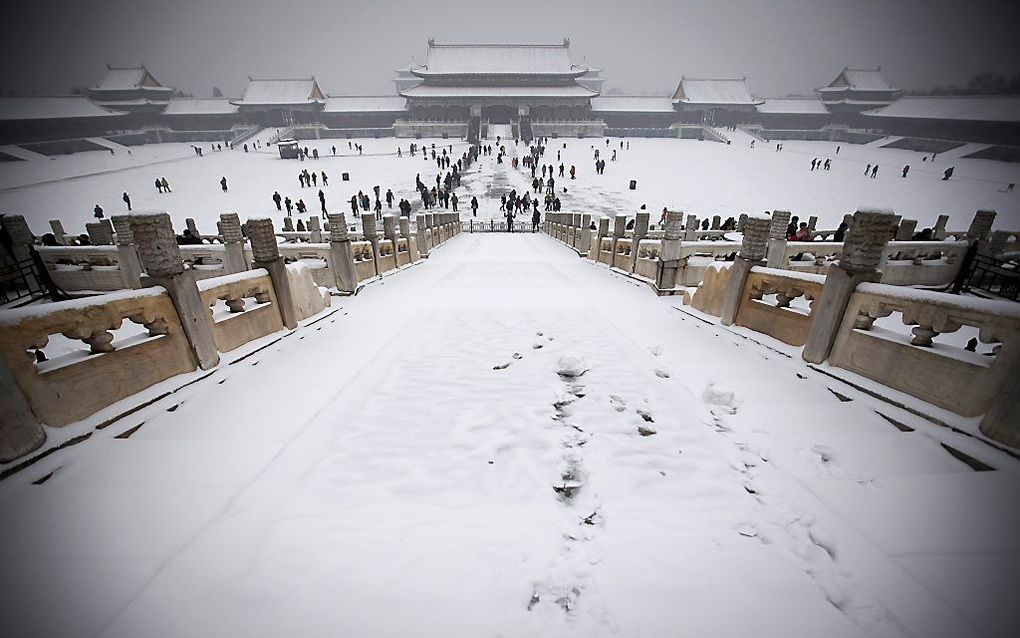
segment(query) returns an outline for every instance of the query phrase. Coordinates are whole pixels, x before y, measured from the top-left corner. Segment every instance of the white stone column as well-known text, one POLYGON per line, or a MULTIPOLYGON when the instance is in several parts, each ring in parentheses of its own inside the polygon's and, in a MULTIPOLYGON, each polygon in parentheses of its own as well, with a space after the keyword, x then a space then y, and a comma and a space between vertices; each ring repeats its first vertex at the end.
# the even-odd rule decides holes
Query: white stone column
POLYGON ((428 241, 427 224, 427 218, 425 214, 416 214, 416 243, 419 254, 423 258, 428 256, 430 249, 428 241))
POLYGON ((696 241, 697 238, 698 222, 696 215, 686 215, 685 233, 683 239, 686 241, 696 241))
POLYGON ((820 363, 827 360, 852 295, 859 283, 881 280, 879 267, 892 230, 895 216, 892 212, 860 210, 854 214, 853 223, 844 241, 842 255, 828 270, 821 296, 813 305, 810 329, 802 354, 803 359, 811 363, 820 363))
POLYGON ((381 276, 379 247, 378 243, 379 241, 376 229, 376 221, 374 215, 361 215, 361 219, 364 238, 370 243, 373 255, 374 272, 376 276, 381 276))
POLYGON ((253 256, 253 268, 263 268, 267 270, 272 280, 279 311, 283 324, 289 329, 297 328, 298 322, 294 298, 284 260, 279 253, 279 248, 272 220, 268 218, 249 218, 247 225, 248 237, 251 244, 253 256))
POLYGON ((648 212, 644 211, 636 213, 635 223, 633 232, 631 256, 629 268, 630 273, 636 272, 636 268, 641 240, 647 235, 650 221, 648 212))
POLYGON ((142 270, 141 261, 134 243, 134 237, 131 227, 129 215, 114 215, 111 219, 115 229, 115 237, 118 254, 118 262, 123 284, 125 288, 137 289, 141 288, 141 276, 142 270))
POLYGON ((331 270, 333 274, 336 288, 341 292, 352 295, 357 289, 358 282, 353 257, 353 251, 349 236, 345 216, 342 212, 335 214, 328 214, 330 229, 330 252, 331 270))
POLYGON ((188 340, 198 365, 203 370, 215 367, 219 361, 219 356, 215 343, 210 322, 209 309, 202 300, 193 273, 185 269, 169 214, 163 213, 135 214, 129 216, 130 225, 137 251, 146 275, 141 281, 142 286, 161 286, 166 289, 176 310, 185 335, 188 340))
POLYGON ((667 211, 663 236, 661 241, 657 266, 656 285, 657 291, 670 290, 676 287, 676 280, 679 267, 678 263, 681 247, 683 213, 678 211, 667 211))
POLYGON ((309 217, 307 228, 310 234, 310 243, 322 243, 322 230, 319 217, 314 215, 309 217))
POLYGON ((591 214, 581 214, 579 233, 576 247, 578 252, 586 255, 589 253, 591 244, 591 214))
POLYGON ((7 365, 0 365, 0 462, 8 462, 23 456, 39 448, 46 441, 46 433, 32 411, 7 365))
POLYGON ((743 296, 743 292, 747 276, 752 268, 757 265, 761 265, 766 253, 770 226, 775 221, 762 217, 748 217, 745 224, 741 248, 739 253, 730 269, 730 273, 720 316, 721 323, 728 326, 734 324, 743 296))
POLYGON ((218 225, 219 230, 224 246, 225 255, 223 267, 226 273, 231 274, 248 270, 248 265, 244 249, 244 237, 238 214, 234 213, 222 213, 218 225))
POLYGON ((67 245, 66 233, 60 220, 50 220, 49 223, 52 232, 57 242, 62 245, 67 245))

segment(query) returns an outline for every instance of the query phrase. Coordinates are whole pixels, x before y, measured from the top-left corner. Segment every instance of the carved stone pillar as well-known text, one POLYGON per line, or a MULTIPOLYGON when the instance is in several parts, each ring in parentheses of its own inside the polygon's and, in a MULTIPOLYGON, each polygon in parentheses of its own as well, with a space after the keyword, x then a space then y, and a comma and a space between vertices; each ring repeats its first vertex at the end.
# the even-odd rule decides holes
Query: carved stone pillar
POLYGON ((593 258, 596 262, 600 262, 602 257, 601 256, 602 240, 609 236, 609 217, 601 217, 598 224, 596 241, 594 243, 590 252, 590 256, 593 252, 593 258))
POLYGON ((399 267, 399 245, 396 226, 396 218, 392 215, 383 215, 383 235, 386 241, 392 243, 392 253, 395 267, 399 267))
POLYGON ((422 257, 428 257, 430 249, 428 241, 427 216, 424 214, 418 214, 416 217, 416 243, 419 254, 422 257))
POLYGON ((829 268, 820 298, 813 305, 810 329, 802 354, 803 359, 812 363, 820 363, 828 357, 842 321, 850 298, 857 286, 862 282, 879 281, 881 277, 879 266, 893 226, 895 216, 892 212, 860 210, 854 214, 853 222, 844 242, 842 256, 829 268))
POLYGON ((52 232, 57 242, 61 245, 67 245, 66 233, 60 220, 50 220, 49 223, 52 232))
POLYGON ((945 240, 946 234, 946 226, 949 219, 949 215, 943 214, 938 216, 936 223, 933 228, 933 239, 940 241, 945 240))
POLYGON ((333 274, 336 288, 341 292, 352 295, 357 289, 357 277, 353 257, 353 251, 349 236, 345 216, 342 212, 334 214, 328 214, 330 229, 330 252, 331 270, 333 274))
POLYGON ((283 324, 289 329, 295 329, 298 324, 295 302, 284 260, 279 253, 279 247, 271 218, 249 218, 247 225, 248 236, 253 256, 253 268, 263 268, 267 270, 272 281, 283 324))
POLYGON ((89 236, 90 241, 92 245, 113 245, 113 239, 112 234, 106 224, 98 222, 86 223, 86 231, 89 236))
POLYGON ((224 267, 226 273, 231 274, 248 270, 248 265, 244 249, 244 237, 238 214, 234 213, 222 213, 218 225, 219 230, 223 243, 225 252, 224 267))
POLYGON ((122 277, 122 281, 125 288, 137 289, 141 288, 141 276, 142 270, 141 261, 134 243, 134 235, 131 229, 130 216, 126 215, 113 215, 111 220, 115 230, 115 237, 118 254, 118 262, 122 277))
POLYGON ((361 215, 363 233, 365 240, 369 242, 371 246, 373 255, 374 272, 376 276, 381 276, 379 244, 379 240, 376 228, 376 221, 374 215, 361 215))
POLYGON ((591 214, 581 214, 580 218, 577 243, 576 248, 580 254, 586 255, 589 253, 591 245, 591 214))
POLYGON ((917 225, 917 220, 907 219, 903 219, 900 223, 896 230, 896 233, 894 239, 897 241, 908 241, 912 239, 917 225))
POLYGON ((636 266, 639 254, 640 242, 647 235, 650 221, 648 212, 643 211, 636 214, 632 241, 632 247, 629 268, 630 273, 636 272, 636 266))
POLYGON ((23 456, 39 448, 46 440, 46 432, 35 416, 7 366, 0 364, 0 462, 8 462, 23 456))
POLYGON ((161 286, 166 289, 177 311, 184 333, 188 340, 198 365, 203 370, 215 367, 219 360, 210 322, 209 309, 202 300, 193 273, 185 269, 170 218, 168 213, 130 214, 129 221, 135 245, 146 275, 141 281, 142 286, 161 286))
POLYGON ((322 230, 319 217, 314 215, 309 217, 307 228, 310 234, 310 243, 322 243, 322 230))
POLYGON ((670 290, 676 287, 676 282, 679 265, 678 261, 681 247, 683 213, 676 211, 667 211, 663 236, 660 246, 656 279, 656 287, 659 291, 670 290))
POLYGON ((696 215, 687 215, 686 217, 684 241, 696 241, 697 238, 698 222, 696 215))
POLYGON ((416 262, 421 258, 417 250, 416 243, 410 230, 410 218, 401 215, 398 219, 399 236, 405 240, 407 247, 408 259, 410 263, 416 262))
POLYGON ((742 299, 746 279, 751 269, 756 265, 760 265, 766 254, 771 225, 776 221, 761 217, 748 217, 745 223, 741 247, 739 253, 730 269, 730 274, 722 305, 720 319, 723 325, 732 325, 735 321, 742 299))

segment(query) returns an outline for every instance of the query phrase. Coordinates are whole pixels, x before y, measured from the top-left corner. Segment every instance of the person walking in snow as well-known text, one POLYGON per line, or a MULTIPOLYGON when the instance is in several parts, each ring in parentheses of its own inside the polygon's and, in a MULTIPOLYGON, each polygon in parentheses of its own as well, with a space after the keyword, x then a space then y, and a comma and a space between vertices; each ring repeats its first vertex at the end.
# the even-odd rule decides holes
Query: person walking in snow
MULTIPOLYGON (((471 202, 472 216, 477 217, 478 201, 476 196, 472 196, 471 202)), ((505 208, 505 203, 501 209, 501 210, 505 208)))
POLYGON ((104 216, 104 212, 101 206, 97 202, 93 210, 94 216, 97 220, 101 220, 104 216))
POLYGON ((320 203, 322 214, 325 215, 327 211, 326 210, 326 200, 324 192, 319 188, 318 196, 320 203))
POLYGON ((293 201, 287 196, 284 201, 288 218, 292 216, 293 201))
POLYGON ((867 177, 869 174, 871 170, 871 165, 872 164, 868 163, 864 172, 864 176, 867 177))
POLYGON ((878 173, 879 165, 877 164, 872 167, 871 174, 871 178, 876 178, 878 173))
POLYGON ((327 175, 325 171, 321 171, 321 179, 323 187, 328 186, 328 179, 327 175))
POLYGON ((282 198, 278 191, 274 191, 272 198, 275 204, 278 211, 282 210, 281 207, 281 202, 282 198))
POLYGON ((824 167, 823 165, 824 170, 829 171, 831 167, 831 159, 827 158, 824 163, 824 167))
POLYGON ((910 165, 904 165, 903 170, 902 168, 902 173, 901 177, 904 178, 906 177, 910 169, 910 165))
POLYGON ((163 189, 161 181, 157 178, 156 178, 154 184, 155 182, 155 186, 157 189, 158 193, 162 194, 163 193, 163 189))
POLYGON ((944 171, 944 175, 943 176, 942 181, 948 181, 953 174, 955 167, 951 166, 944 171))
POLYGON ((394 196, 391 189, 388 189, 386 193, 385 197, 387 204, 387 209, 392 209, 392 203, 394 199, 394 196))
POLYGON ((132 211, 131 200, 129 195, 127 192, 123 192, 122 197, 122 199, 126 205, 128 211, 132 211))
POLYGON ((811 160, 811 169, 809 170, 814 171, 816 168, 817 162, 818 162, 817 158, 811 160))
POLYGON ((458 210, 458 204, 459 200, 455 192, 450 197, 450 202, 452 206, 452 211, 457 212, 458 210))
POLYGON ((164 176, 161 179, 161 183, 163 187, 165 193, 172 193, 171 189, 167 180, 164 176))
POLYGON ((227 180, 225 176, 222 176, 220 182, 221 187, 223 192, 227 192, 228 191, 228 187, 227 180))

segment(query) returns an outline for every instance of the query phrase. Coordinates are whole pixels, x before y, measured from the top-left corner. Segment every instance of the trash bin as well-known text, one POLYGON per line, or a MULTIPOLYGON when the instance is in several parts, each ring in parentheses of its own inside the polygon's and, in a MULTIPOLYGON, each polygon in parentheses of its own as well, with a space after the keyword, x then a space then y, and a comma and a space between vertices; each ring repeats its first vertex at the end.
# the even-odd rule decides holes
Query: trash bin
POLYGON ((637 181, 632 179, 629 183, 629 189, 632 190, 636 190, 637 182, 637 181))
POLYGON ((341 175, 342 181, 349 181, 350 179, 349 173, 345 172, 344 171, 341 175))

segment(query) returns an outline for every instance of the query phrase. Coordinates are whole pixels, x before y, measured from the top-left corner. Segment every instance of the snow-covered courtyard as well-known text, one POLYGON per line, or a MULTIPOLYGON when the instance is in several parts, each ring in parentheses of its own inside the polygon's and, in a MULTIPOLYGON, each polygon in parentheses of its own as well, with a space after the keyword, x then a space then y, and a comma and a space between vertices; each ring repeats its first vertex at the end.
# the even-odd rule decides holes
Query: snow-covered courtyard
MULTIPOLYGON (((723 326, 539 234, 463 234, 432 252, 426 262, 378 280, 282 337, 267 338, 188 385, 166 383, 139 399, 140 409, 92 433, 90 440, 56 452, 0 482, 0 587, 5 636, 339 636, 827 636, 912 637, 1009 636, 1020 621, 1020 461, 977 436, 943 427, 822 373, 775 344, 723 326)), ((645 203, 655 222, 663 205, 705 217, 784 208, 829 228, 860 205, 881 205, 927 226, 948 212, 950 230, 966 228, 976 208, 997 209, 996 228, 1020 227, 1020 195, 999 192, 1020 176, 1018 165, 941 155, 934 166, 908 151, 815 142, 786 142, 782 153, 733 135, 733 144, 658 139, 604 140, 551 140, 545 162, 577 166, 578 180, 557 179, 565 210, 632 215, 645 203), (619 157, 595 176, 591 146, 619 157), (809 171, 813 157, 833 157, 832 171, 809 171), (864 163, 881 165, 877 179, 862 177, 864 163), (947 165, 957 166, 951 182, 939 179, 947 165)), ((0 170, 0 209, 24 214, 38 234, 56 217, 77 235, 97 202, 110 214, 121 213, 120 193, 129 191, 136 209, 166 208, 180 231, 187 216, 211 234, 222 211, 279 218, 271 194, 303 198, 317 215, 317 190, 295 185, 299 169, 327 171, 329 209, 346 210, 351 194, 378 185, 413 201, 415 174, 433 183, 437 164, 407 155, 408 140, 361 140, 363 156, 338 139, 307 142, 322 158, 301 163, 281 160, 275 150, 194 153, 188 145, 171 144, 16 163, 0 170), (165 175, 174 193, 158 195, 151 182, 165 175)), ((458 192, 466 219, 472 194, 480 199, 479 219, 499 218, 499 194, 527 190, 531 177, 490 155, 474 165, 458 192)))
MULTIPOLYGON (((802 217, 819 216, 818 228, 836 228, 843 215, 865 205, 891 208, 905 218, 918 220, 918 229, 932 225, 939 214, 950 214, 949 230, 965 229, 978 208, 998 211, 995 227, 1010 230, 1020 227, 1020 193, 1004 193, 1007 184, 1020 182, 1020 164, 959 158, 978 146, 969 145, 938 155, 934 163, 921 160, 931 154, 879 147, 882 141, 867 145, 787 140, 781 153, 762 141, 750 148, 750 137, 740 131, 728 131, 732 144, 670 139, 628 139, 620 150, 620 139, 550 139, 544 161, 557 167, 564 163, 566 177, 556 179, 564 210, 604 215, 633 214, 645 204, 655 223, 663 206, 696 215, 701 219, 781 209, 802 217), (594 174, 594 146, 607 159, 615 149, 618 161, 608 161, 604 176, 594 174), (832 159, 831 171, 809 169, 813 158, 832 159), (881 166, 876 179, 863 177, 866 164, 881 166), (951 181, 941 181, 942 172, 951 165, 956 169, 951 181), (906 179, 899 176, 905 163, 912 167, 906 179), (577 180, 569 180, 570 165, 577 167, 577 180), (631 179, 637 180, 637 190, 628 190, 631 179)), ((247 153, 241 150, 213 152, 206 143, 201 158, 186 144, 149 145, 111 153, 99 151, 5 164, 0 172, 0 209, 25 215, 37 233, 46 232, 49 219, 61 219, 68 232, 82 233, 97 202, 108 216, 127 211, 120 195, 130 193, 135 210, 166 209, 182 230, 185 218, 194 218, 203 233, 214 233, 220 212, 237 212, 243 218, 268 214, 282 220, 272 200, 273 192, 305 201, 311 214, 319 214, 318 188, 300 188, 296 174, 303 169, 327 172, 328 186, 323 188, 329 211, 349 210, 349 198, 360 190, 371 195, 373 186, 392 189, 397 201, 404 196, 417 206, 416 174, 428 185, 435 184, 436 162, 408 156, 409 139, 354 140, 364 148, 363 156, 348 147, 348 140, 310 140, 300 144, 319 151, 320 160, 281 160, 275 146, 247 153), (152 182, 166 176, 173 193, 159 194, 152 182), (224 194, 218 181, 226 176, 230 189, 224 194), (350 182, 340 180, 343 172, 350 173, 350 182)), ((495 152, 472 167, 459 194, 461 210, 467 210, 472 194, 480 199, 479 219, 499 218, 498 196, 514 187, 522 194, 530 185, 530 175, 495 163, 495 152)), ((460 140, 425 139, 417 143, 444 147, 457 159, 467 148, 460 140)), ((526 148, 509 143, 508 155, 526 155, 526 148)), ((267 129, 255 137, 265 143, 275 131, 267 129)))

